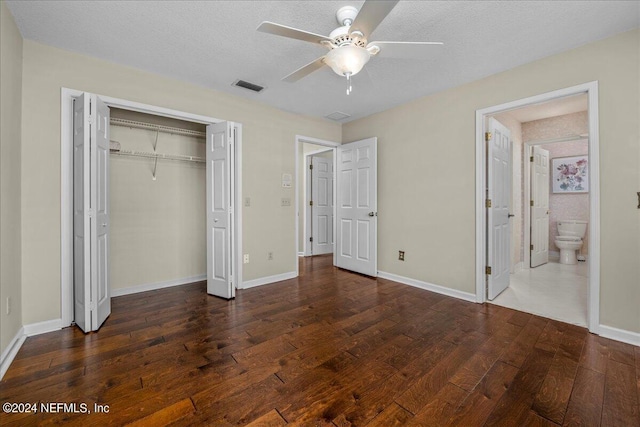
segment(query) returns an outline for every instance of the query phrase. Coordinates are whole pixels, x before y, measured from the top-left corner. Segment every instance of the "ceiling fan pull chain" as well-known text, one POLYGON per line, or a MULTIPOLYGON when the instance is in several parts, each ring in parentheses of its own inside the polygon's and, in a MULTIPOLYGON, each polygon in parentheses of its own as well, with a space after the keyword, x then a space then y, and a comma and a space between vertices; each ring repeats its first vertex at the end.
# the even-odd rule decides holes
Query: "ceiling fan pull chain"
POLYGON ((351 77, 351 73, 345 73, 345 74, 347 78, 347 87, 346 94, 348 95, 352 92, 351 77))

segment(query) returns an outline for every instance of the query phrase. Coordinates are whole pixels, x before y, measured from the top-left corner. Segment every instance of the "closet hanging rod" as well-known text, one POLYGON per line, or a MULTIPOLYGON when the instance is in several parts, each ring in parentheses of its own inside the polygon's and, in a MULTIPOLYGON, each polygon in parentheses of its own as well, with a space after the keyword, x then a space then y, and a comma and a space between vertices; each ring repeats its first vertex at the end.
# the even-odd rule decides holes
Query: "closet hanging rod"
POLYGON ((116 155, 122 156, 139 157, 152 159, 169 160, 190 162, 201 163, 205 163, 205 158, 196 156, 180 155, 167 154, 148 152, 125 150, 120 150, 118 151, 111 151, 111 154, 116 155))
POLYGON ((179 135, 191 136, 193 137, 206 138, 206 133, 198 131, 153 124, 148 123, 117 118, 110 118, 110 125, 134 128, 150 130, 179 135))

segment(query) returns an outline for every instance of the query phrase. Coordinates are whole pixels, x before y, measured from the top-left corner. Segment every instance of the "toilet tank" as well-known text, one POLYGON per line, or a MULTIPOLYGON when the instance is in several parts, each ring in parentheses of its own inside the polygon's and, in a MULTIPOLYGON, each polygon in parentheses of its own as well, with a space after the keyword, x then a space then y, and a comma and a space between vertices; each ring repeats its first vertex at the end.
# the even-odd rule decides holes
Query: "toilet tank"
POLYGON ((557 224, 558 232, 559 236, 574 236, 584 238, 587 228, 588 222, 583 220, 559 220, 557 224))

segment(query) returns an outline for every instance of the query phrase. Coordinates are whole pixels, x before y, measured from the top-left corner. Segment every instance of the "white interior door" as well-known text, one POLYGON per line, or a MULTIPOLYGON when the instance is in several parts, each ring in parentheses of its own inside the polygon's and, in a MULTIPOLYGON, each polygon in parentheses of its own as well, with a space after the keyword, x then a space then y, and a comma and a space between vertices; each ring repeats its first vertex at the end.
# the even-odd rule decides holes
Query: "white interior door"
POLYGON ((235 134, 232 122, 223 122, 207 126, 206 163, 207 255, 207 292, 212 295, 228 299, 235 298, 235 289, 233 285, 232 268, 232 238, 231 234, 233 217, 233 151, 235 134))
POLYGON ((89 123, 90 101, 90 95, 84 93, 74 101, 73 135, 73 230, 74 240, 73 244, 74 260, 73 266, 74 300, 74 322, 86 333, 91 331, 90 289, 91 279, 91 222, 89 216, 91 206, 90 163, 90 127, 89 123))
POLYGON ((108 258, 110 242, 109 237, 110 220, 109 211, 109 160, 110 110, 102 100, 94 96, 92 127, 92 173, 93 181, 92 189, 93 193, 92 202, 95 207, 95 221, 93 221, 92 239, 92 251, 95 255, 92 260, 92 272, 94 276, 92 291, 92 298, 95 302, 95 308, 92 312, 92 322, 93 330, 97 330, 111 313, 110 288, 108 269, 108 258))
POLYGON ((109 126, 110 110, 96 95, 82 94, 74 103, 74 321, 84 332, 95 331, 99 329, 111 312, 108 266, 109 236, 109 194, 108 190, 109 174, 109 126))
POLYGON ((333 212, 334 208, 333 201, 333 182, 334 178, 333 167, 333 157, 311 156, 311 191, 312 231, 311 235, 312 253, 314 255, 333 253, 333 212))
POLYGON ((377 137, 340 145, 337 149, 337 164, 336 183, 337 193, 336 224, 336 253, 334 258, 337 267, 357 272, 371 276, 377 276, 377 137))
POLYGON ((487 263, 491 270, 487 277, 488 291, 488 299, 492 300, 509 286, 510 262, 510 235, 509 212, 511 193, 511 142, 509 130, 493 118, 489 118, 487 142, 488 150, 487 200, 491 201, 487 205, 487 252, 488 256, 487 263))
POLYGON ((531 231, 530 266, 535 267, 547 263, 549 255, 549 188, 550 184, 549 175, 550 171, 549 160, 549 152, 538 146, 533 146, 533 164, 531 180, 531 231))

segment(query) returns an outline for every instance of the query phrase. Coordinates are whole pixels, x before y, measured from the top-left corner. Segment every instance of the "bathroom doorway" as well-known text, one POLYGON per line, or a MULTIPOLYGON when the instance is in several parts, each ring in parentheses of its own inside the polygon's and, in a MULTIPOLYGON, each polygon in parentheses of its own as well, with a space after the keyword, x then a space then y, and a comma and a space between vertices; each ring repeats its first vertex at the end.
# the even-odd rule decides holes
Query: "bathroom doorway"
MULTIPOLYGON (((506 127, 511 135, 511 184, 509 208, 509 279, 504 291, 493 297, 492 303, 581 326, 587 326, 595 333, 599 322, 599 237, 597 167, 598 162, 597 113, 597 82, 588 84, 477 111, 478 137, 484 139, 490 117, 506 127), (580 239, 573 237, 582 244, 572 243, 573 264, 561 263, 558 233, 558 223, 575 220, 586 223, 585 235, 580 239), (589 165, 578 180, 584 180, 583 185, 576 186, 559 173, 570 164, 571 172, 575 172, 575 162, 589 165), (540 169, 531 160, 541 153, 546 159, 547 176, 538 178, 538 185, 545 181, 544 192, 536 188, 536 173, 540 174, 540 169), (546 194, 548 203, 537 201, 546 194)), ((490 183, 487 179, 486 152, 484 148, 477 155, 479 169, 477 192, 482 195, 479 236, 482 248, 477 247, 485 264, 477 263, 478 271, 491 266, 487 260, 488 242, 495 237, 486 227, 490 209, 485 207, 485 194, 491 194, 490 183)), ((491 279, 492 269, 487 268, 480 276, 476 284, 478 302, 487 301, 487 285, 491 279)), ((563 250, 564 257, 571 260, 566 254, 571 251, 563 250)), ((563 234, 568 229, 562 226, 563 234)))
POLYGON ((524 107, 492 116, 510 130, 513 145, 512 172, 512 209, 514 216, 511 223, 510 286, 491 302, 496 304, 583 326, 587 326, 588 250, 589 195, 588 190, 588 101, 586 93, 533 106, 524 107))

